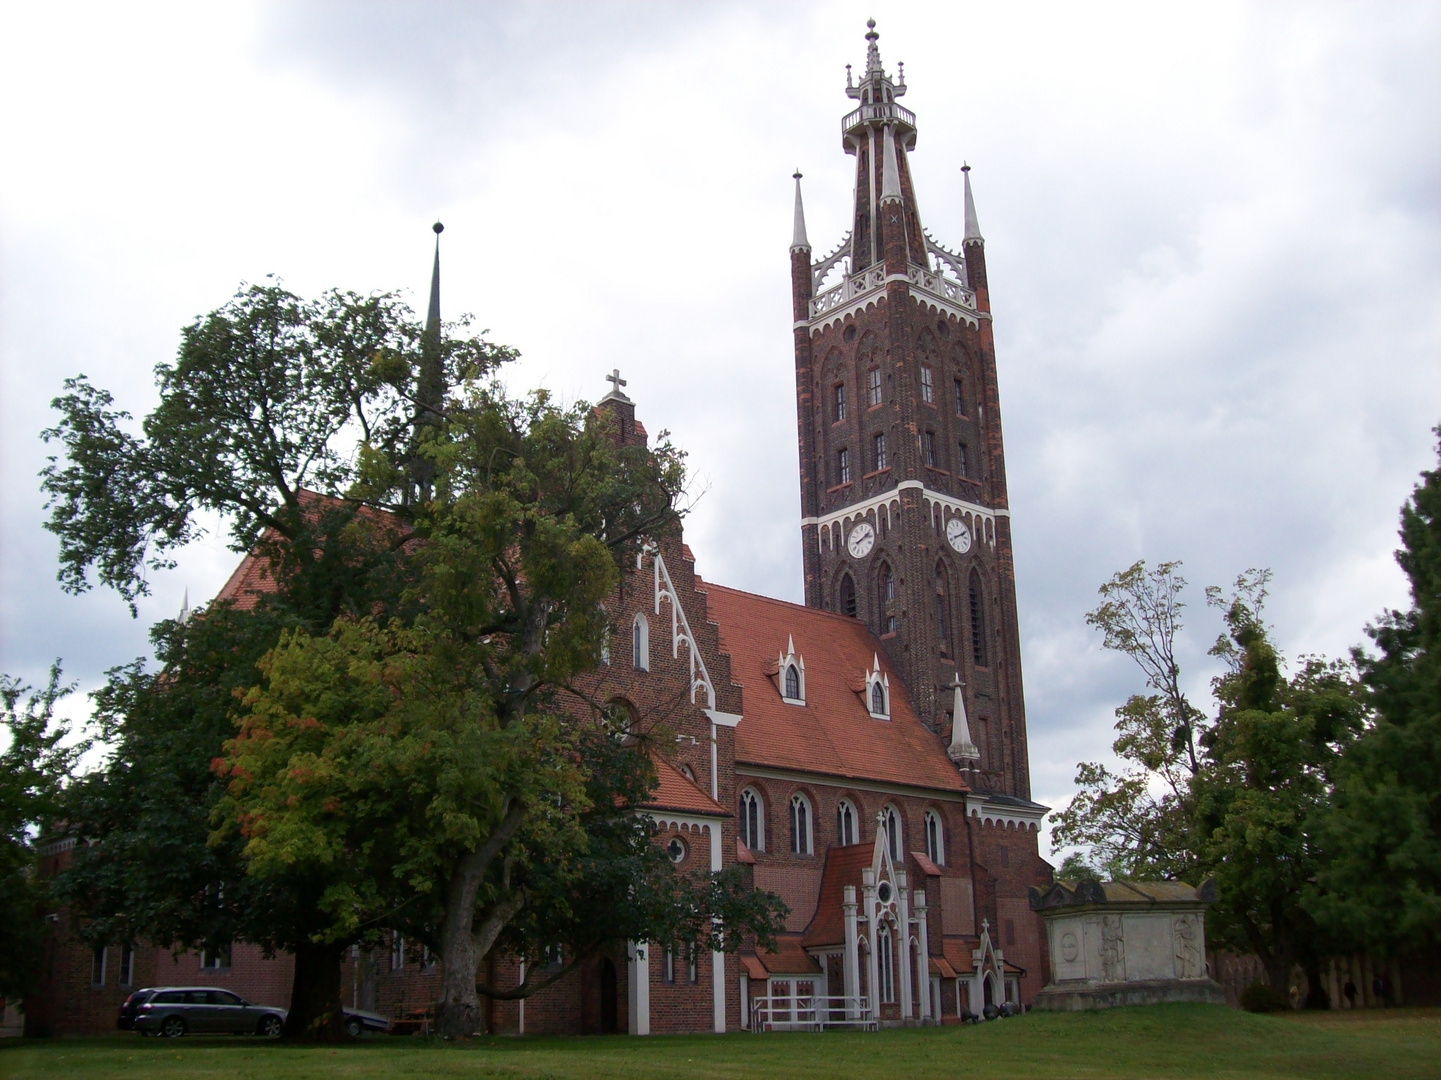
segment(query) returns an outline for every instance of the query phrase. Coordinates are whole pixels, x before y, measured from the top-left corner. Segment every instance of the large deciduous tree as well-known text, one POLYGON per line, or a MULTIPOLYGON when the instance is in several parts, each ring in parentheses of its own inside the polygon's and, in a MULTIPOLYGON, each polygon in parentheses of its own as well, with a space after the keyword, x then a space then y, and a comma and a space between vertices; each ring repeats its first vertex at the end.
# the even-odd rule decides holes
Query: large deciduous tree
MULTIPOLYGON (((650 842, 650 825, 634 812, 655 785, 647 749, 577 688, 577 678, 597 666, 607 625, 602 603, 616 587, 619 558, 673 523, 683 469, 675 451, 619 443, 610 416, 555 406, 543 393, 512 401, 492 382, 472 381, 449 404, 428 454, 434 491, 424 513, 426 541, 409 556, 418 576, 406 594, 410 623, 340 620, 329 636, 292 634, 264 661, 265 681, 248 695, 241 734, 228 745, 224 769, 232 778, 221 834, 242 830, 254 873, 280 872, 299 859, 364 865, 358 886, 343 872, 325 903, 338 938, 352 932, 353 913, 387 902, 411 932, 438 945, 443 964, 440 1027, 448 1035, 467 1036, 478 1029, 477 967, 498 944, 521 957, 561 944, 572 964, 610 941, 683 934, 708 946, 774 930, 775 901, 743 891, 735 877, 693 879, 677 875, 650 842)), ((486 987, 494 997, 525 996, 562 973, 532 964, 521 987, 486 987)), ((399 477, 377 469, 366 479, 381 492, 399 477)))
MULTIPOLYGON (((289 625, 324 633, 339 615, 398 613, 428 486, 423 450, 432 442, 447 380, 491 370, 514 353, 475 336, 441 337, 438 325, 422 328, 396 296, 335 292, 307 301, 272 282, 242 288, 231 301, 185 328, 176 360, 156 367, 160 401, 137 428, 108 392, 77 376, 54 403, 61 418, 44 436, 64 449, 42 474, 51 516, 47 526, 60 540, 61 583, 75 593, 99 580, 131 604, 149 591, 147 574, 171 566, 175 551, 218 521, 234 551, 258 556, 270 581, 253 617, 223 618, 215 607, 187 626, 161 629, 161 662, 200 665, 215 689, 249 686, 259 677, 254 664, 289 625), (361 479, 378 472, 395 478, 379 492, 361 479), (205 627, 196 656, 183 641, 205 627), (238 636, 229 646, 212 636, 233 631, 238 636)), ((315 882, 272 878, 265 883, 272 911, 285 913, 284 931, 269 932, 237 922, 243 867, 234 863, 241 846, 205 847, 205 827, 222 787, 195 767, 220 755, 234 700, 205 693, 178 675, 147 674, 135 665, 115 672, 100 704, 116 748, 103 777, 85 788, 70 820, 74 829, 105 840, 77 864, 73 896, 93 931, 142 932, 162 946, 208 940, 229 930, 296 952, 296 989, 328 984, 339 952, 311 949, 324 921, 313 915, 315 882), (132 823, 156 826, 150 840, 169 849, 178 861, 161 866, 132 823), (144 756, 158 751, 178 767, 169 774, 144 756), (205 894, 231 898, 206 908, 205 894)), ((321 1024, 310 1011, 315 995, 299 991, 292 1029, 339 1032, 338 1002, 331 1003, 321 1024)))
POLYGON ((19 999, 35 988, 45 937, 46 882, 38 877, 36 841, 40 829, 55 818, 66 782, 85 747, 55 715, 55 706, 71 689, 61 685, 58 664, 43 689, 35 690, 6 675, 0 675, 0 737, 6 744, 0 752, 0 999, 19 999))

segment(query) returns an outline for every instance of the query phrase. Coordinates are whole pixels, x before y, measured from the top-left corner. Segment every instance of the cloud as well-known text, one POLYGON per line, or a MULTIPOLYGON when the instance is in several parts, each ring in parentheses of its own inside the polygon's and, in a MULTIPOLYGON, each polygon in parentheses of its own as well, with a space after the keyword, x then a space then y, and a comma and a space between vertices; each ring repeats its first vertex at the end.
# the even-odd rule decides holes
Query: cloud
MULTIPOLYGON (((707 579, 800 599, 799 513, 787 257, 791 171, 802 167, 811 240, 826 251, 846 229, 853 171, 838 142, 845 64, 862 62, 865 7, 842 5, 395 4, 66 9, 9 7, 0 30, 0 89, 13 106, 0 123, 12 167, 0 174, 0 474, 0 667, 38 679, 55 655, 90 688, 106 667, 145 651, 147 623, 218 589, 234 559, 216 539, 190 552, 133 624, 111 595, 60 596, 35 477, 46 453, 36 438, 63 377, 84 370, 140 416, 154 399, 150 369, 173 353, 181 324, 226 300, 238 282, 277 272, 295 289, 425 287, 432 219, 443 218, 446 313, 468 312, 524 354, 511 380, 573 398, 600 396, 603 373, 619 366, 649 430, 671 429, 707 487, 687 531, 707 579)), ((1435 195, 1441 175, 1441 12, 1433 5, 914 5, 874 5, 886 63, 904 60, 921 134, 914 162, 923 221, 945 243, 961 236, 959 165, 969 160, 987 242, 1015 535, 1035 795, 1065 799, 1076 760, 1108 754, 1112 710, 1139 682, 1123 660, 1104 656, 1082 620, 1101 581, 1136 558, 1181 558, 1198 587, 1260 564, 1276 570, 1271 616, 1287 651, 1343 652, 1380 609, 1405 603, 1404 582, 1391 560, 1398 506, 1435 453, 1429 429, 1441 416, 1441 227, 1435 195)), ((1214 619, 1195 607, 1186 662, 1204 696, 1214 619)))

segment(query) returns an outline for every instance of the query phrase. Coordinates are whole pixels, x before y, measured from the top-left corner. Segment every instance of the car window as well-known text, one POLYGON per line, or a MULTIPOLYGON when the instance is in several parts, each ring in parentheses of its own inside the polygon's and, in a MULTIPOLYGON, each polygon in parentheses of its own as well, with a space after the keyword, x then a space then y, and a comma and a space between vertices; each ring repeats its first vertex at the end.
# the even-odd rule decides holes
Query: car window
POLYGON ((207 1003, 207 991, 199 990, 186 991, 185 1003, 202 1005, 207 1003))
POLYGON ((153 1001, 154 1004, 176 1004, 183 1003, 184 999, 184 993, 179 991, 168 991, 155 994, 153 1001))
POLYGON ((237 996, 229 992, 221 991, 209 991, 209 1004, 229 1006, 238 1006, 244 1003, 237 996))

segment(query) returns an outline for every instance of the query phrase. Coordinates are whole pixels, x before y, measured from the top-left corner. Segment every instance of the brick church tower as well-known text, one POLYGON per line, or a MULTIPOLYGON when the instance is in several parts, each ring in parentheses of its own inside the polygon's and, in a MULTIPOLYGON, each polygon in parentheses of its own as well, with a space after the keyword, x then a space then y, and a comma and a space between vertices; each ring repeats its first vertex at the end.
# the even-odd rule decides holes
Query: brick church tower
POLYGON ((926 725, 950 740, 950 753, 974 789, 1029 799, 1030 788, 1004 455, 984 251, 967 170, 963 170, 965 230, 960 253, 943 247, 922 226, 910 162, 917 138, 916 117, 897 100, 906 93, 903 65, 894 80, 882 67, 874 21, 870 21, 865 71, 857 83, 848 71, 846 93, 857 105, 842 121, 842 148, 855 159, 854 208, 850 231, 833 251, 815 261, 808 241, 797 173, 792 271, 806 604, 861 618, 882 640, 926 725))

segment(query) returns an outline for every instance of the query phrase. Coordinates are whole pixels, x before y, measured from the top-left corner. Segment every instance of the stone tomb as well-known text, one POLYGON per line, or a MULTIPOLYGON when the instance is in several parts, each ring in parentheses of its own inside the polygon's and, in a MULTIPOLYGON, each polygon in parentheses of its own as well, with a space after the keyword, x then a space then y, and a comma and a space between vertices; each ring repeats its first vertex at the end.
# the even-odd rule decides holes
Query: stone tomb
POLYGON ((1168 1002, 1225 1003, 1224 989, 1206 974, 1204 908, 1216 898, 1214 881, 1208 878, 1197 888, 1178 882, 1059 882, 1044 890, 1031 888, 1030 903, 1044 920, 1049 952, 1049 982, 1036 999, 1035 1008, 1074 1011, 1168 1002))

